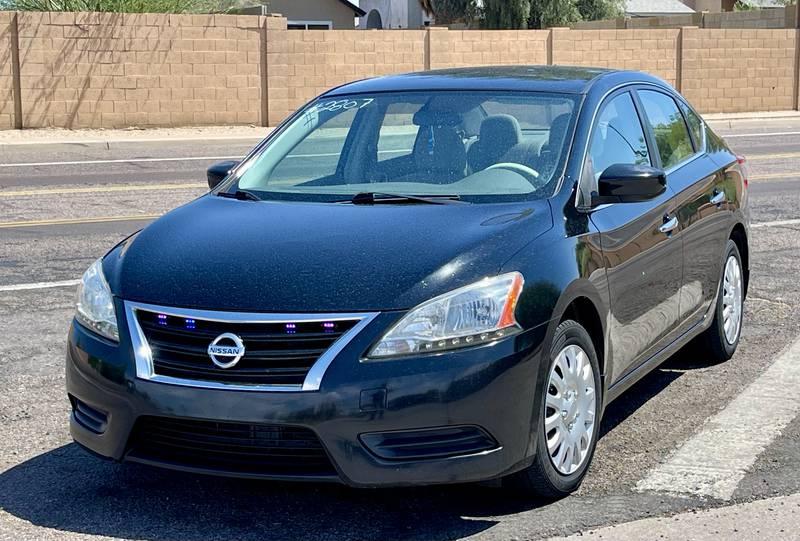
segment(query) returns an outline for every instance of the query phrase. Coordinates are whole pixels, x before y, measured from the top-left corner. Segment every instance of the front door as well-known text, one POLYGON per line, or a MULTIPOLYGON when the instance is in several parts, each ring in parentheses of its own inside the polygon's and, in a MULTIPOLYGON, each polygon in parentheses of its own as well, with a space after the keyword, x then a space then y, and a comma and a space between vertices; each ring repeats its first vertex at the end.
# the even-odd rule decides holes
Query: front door
MULTIPOLYGON (((654 199, 644 202, 603 205, 591 211, 591 220, 600 233, 607 274, 610 302, 609 338, 614 360, 611 375, 611 384, 623 377, 663 346, 667 337, 678 324, 683 265, 682 243, 677 237, 673 191, 668 187, 666 192, 654 199)), ((605 168, 613 164, 628 163, 658 166, 658 160, 653 154, 653 141, 645 135, 641 115, 630 91, 622 91, 605 101, 597 117, 583 174, 596 181, 605 168)))

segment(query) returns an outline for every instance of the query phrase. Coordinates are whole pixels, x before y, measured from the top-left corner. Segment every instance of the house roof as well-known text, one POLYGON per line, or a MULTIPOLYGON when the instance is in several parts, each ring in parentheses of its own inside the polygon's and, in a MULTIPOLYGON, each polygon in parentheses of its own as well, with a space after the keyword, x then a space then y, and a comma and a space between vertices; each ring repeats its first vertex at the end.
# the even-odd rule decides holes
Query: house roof
POLYGON ((352 3, 351 1, 347 0, 340 0, 338 1, 345 5, 349 8, 352 9, 357 16, 362 17, 366 15, 366 12, 358 6, 352 3))
POLYGON ((630 15, 641 16, 667 14, 687 14, 694 13, 694 10, 689 7, 678 0, 625 0, 625 14, 630 15))

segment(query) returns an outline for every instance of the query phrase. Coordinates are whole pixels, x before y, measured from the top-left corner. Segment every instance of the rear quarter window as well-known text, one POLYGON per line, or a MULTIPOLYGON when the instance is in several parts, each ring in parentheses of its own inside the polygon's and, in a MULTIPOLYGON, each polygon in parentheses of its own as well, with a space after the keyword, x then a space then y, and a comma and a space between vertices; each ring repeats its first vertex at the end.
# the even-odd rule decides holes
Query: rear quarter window
POLYGON ((660 92, 641 89, 638 93, 648 121, 653 131, 661 160, 661 165, 665 169, 678 165, 693 155, 694 151, 686 123, 674 99, 667 95, 660 92))
POLYGON ((687 121, 689 129, 693 137, 697 151, 703 151, 705 144, 705 131, 703 121, 692 109, 682 102, 679 102, 681 108, 687 121))

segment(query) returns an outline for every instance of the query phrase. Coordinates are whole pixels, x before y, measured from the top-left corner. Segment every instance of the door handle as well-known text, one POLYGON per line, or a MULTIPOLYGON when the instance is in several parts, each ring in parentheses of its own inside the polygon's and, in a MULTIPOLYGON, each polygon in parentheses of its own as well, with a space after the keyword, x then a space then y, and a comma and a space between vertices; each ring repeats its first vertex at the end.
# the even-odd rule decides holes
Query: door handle
POLYGON ((669 234, 678 227, 678 219, 674 216, 670 218, 666 214, 664 218, 664 223, 659 227, 659 231, 665 234, 669 234))
POLYGON ((719 205, 725 202, 726 200, 726 196, 724 192, 722 191, 715 191, 710 200, 710 203, 715 205, 719 205))

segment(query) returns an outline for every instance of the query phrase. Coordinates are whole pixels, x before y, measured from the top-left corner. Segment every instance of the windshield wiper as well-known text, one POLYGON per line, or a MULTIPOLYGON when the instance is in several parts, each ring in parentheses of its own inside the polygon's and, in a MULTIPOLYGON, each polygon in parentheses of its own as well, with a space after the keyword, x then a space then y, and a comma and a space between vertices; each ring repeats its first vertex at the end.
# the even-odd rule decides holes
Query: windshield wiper
POLYGON ((361 192, 354 195, 351 199, 337 202, 344 203, 351 203, 357 205, 368 205, 390 203, 412 203, 433 204, 437 205, 450 204, 454 202, 460 202, 460 196, 453 194, 441 195, 437 194, 433 195, 420 196, 404 194, 399 194, 380 192, 361 192))
POLYGON ((229 192, 219 191, 216 195, 220 197, 231 198, 239 200, 260 201, 262 200, 259 197, 253 193, 245 190, 237 190, 234 192, 229 192))

